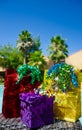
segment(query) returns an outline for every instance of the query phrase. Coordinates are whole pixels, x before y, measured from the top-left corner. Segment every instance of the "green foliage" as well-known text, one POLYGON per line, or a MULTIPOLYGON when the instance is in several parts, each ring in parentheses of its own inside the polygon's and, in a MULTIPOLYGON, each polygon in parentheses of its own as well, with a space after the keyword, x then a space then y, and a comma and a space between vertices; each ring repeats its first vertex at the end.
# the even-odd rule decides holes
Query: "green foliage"
POLYGON ((22 31, 19 35, 19 41, 17 42, 23 42, 32 41, 30 31, 29 33, 26 29, 26 31, 22 31))
POLYGON ((20 50, 25 54, 27 54, 31 48, 32 46, 32 41, 31 34, 27 31, 22 31, 19 35, 19 39, 17 41, 17 48, 20 50))
POLYGON ((30 52, 34 52, 34 51, 39 49, 40 45, 40 41, 39 37, 35 37, 34 40, 31 35, 28 31, 22 31, 19 35, 19 39, 17 41, 17 47, 19 51, 20 49, 23 53, 24 59, 24 63, 28 62, 27 61, 28 56, 29 58, 30 52))
POLYGON ((61 37, 60 36, 56 36, 55 38, 55 36, 51 38, 51 45, 50 43, 48 50, 49 48, 49 57, 55 62, 53 63, 57 63, 65 59, 68 55, 68 47, 66 43, 65 44, 65 40, 61 39, 61 37))
POLYGON ((36 52, 32 52, 31 51, 30 56, 28 60, 28 64, 34 66, 38 67, 41 71, 44 71, 46 63, 46 62, 43 55, 42 56, 42 51, 34 51, 36 52))
POLYGON ((23 56, 22 52, 18 52, 17 48, 14 48, 10 46, 12 45, 7 45, 0 48, 0 57, 1 55, 0 60, 0 66, 5 67, 6 67, 10 68, 15 69, 22 64, 23 64, 23 56))
POLYGON ((39 50, 40 45, 41 43, 40 42, 40 38, 41 37, 37 36, 33 38, 33 49, 34 51, 39 50))

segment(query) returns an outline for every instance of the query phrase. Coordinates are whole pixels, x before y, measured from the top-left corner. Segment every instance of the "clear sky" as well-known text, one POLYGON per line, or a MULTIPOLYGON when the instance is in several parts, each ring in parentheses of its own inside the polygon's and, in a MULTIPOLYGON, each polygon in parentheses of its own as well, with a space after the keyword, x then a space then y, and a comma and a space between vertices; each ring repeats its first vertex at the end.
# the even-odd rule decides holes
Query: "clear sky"
POLYGON ((5 45, 9 43, 14 46, 16 46, 16 42, 18 38, 18 36, 21 32, 23 30, 27 30, 31 33, 33 37, 37 35, 40 35, 41 45, 41 49, 43 50, 43 54, 46 55, 47 55, 47 49, 50 42, 51 37, 53 36, 62 35, 60 36, 64 39, 66 39, 66 43, 68 44, 69 55, 73 53, 82 49, 82 0, 0 0, 0 46, 5 45))

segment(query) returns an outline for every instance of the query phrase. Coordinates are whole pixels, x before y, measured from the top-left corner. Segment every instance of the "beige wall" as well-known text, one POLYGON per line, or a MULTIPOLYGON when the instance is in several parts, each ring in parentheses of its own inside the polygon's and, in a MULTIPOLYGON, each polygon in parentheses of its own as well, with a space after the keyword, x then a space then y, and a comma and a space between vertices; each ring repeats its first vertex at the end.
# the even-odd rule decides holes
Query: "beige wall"
POLYGON ((76 68, 82 70, 82 50, 79 51, 71 55, 65 59, 65 62, 68 64, 72 65, 76 68))
POLYGON ((4 72, 5 70, 5 68, 0 67, 0 72, 4 72))
POLYGON ((52 60, 51 60, 47 57, 44 56, 44 58, 47 63, 46 67, 44 68, 47 69, 48 69, 54 64, 52 60))

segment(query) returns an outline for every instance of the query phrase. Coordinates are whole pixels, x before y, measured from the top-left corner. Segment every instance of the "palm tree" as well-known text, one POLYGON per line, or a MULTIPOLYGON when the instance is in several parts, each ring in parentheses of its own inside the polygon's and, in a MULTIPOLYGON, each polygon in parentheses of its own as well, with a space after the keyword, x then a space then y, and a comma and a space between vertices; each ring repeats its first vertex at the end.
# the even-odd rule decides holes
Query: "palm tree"
POLYGON ((27 61, 27 58, 29 58, 30 52, 34 52, 34 51, 39 49, 40 45, 40 41, 39 37, 36 37, 33 39, 30 32, 26 31, 22 31, 20 35, 19 33, 19 39, 17 41, 17 46, 18 50, 22 50, 24 57, 24 63, 28 62, 27 61))
POLYGON ((17 47, 19 51, 20 49, 23 53, 24 57, 24 63, 26 63, 26 61, 27 53, 28 55, 32 47, 33 43, 31 36, 31 34, 27 31, 22 31, 19 35, 19 39, 17 41, 17 47))
POLYGON ((32 52, 35 51, 41 50, 39 48, 41 43, 40 40, 40 36, 38 35, 39 36, 35 36, 33 39, 33 46, 32 50, 33 48, 32 52))
POLYGON ((49 48, 50 53, 49 51, 49 57, 54 61, 52 62, 57 63, 65 60, 65 59, 68 55, 68 47, 66 43, 65 44, 65 40, 61 39, 61 36, 57 36, 55 37, 54 35, 51 39, 51 45, 50 43, 48 50, 49 48))

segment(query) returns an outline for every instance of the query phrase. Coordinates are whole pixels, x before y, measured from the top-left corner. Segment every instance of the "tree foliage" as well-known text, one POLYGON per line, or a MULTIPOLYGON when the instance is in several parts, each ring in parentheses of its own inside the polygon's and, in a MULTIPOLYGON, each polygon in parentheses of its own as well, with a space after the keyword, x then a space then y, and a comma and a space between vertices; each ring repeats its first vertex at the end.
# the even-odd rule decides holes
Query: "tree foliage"
POLYGON ((53 36, 51 39, 51 42, 48 49, 49 49, 49 57, 55 62, 53 63, 57 63, 65 59, 68 55, 68 47, 66 43, 65 44, 65 40, 62 39, 61 36, 55 36, 57 37, 53 36))
POLYGON ((30 56, 28 60, 28 64, 34 66, 38 67, 42 72, 45 68, 46 62, 43 55, 42 56, 42 51, 40 50, 38 51, 32 52, 31 51, 30 56))
POLYGON ((18 52, 17 48, 15 48, 8 44, 9 45, 4 46, 0 48, 0 66, 10 68, 15 69, 19 66, 23 64, 23 56, 22 52, 18 52))
POLYGON ((39 49, 40 45, 40 41, 39 37, 32 38, 31 33, 30 32, 26 30, 27 31, 22 31, 19 35, 19 39, 17 41, 17 47, 19 51, 20 49, 23 53, 24 59, 24 63, 28 62, 27 61, 28 56, 29 58, 30 52, 34 52, 34 51, 39 49))

